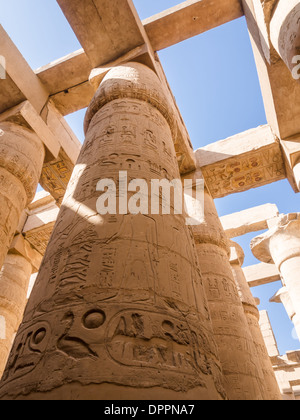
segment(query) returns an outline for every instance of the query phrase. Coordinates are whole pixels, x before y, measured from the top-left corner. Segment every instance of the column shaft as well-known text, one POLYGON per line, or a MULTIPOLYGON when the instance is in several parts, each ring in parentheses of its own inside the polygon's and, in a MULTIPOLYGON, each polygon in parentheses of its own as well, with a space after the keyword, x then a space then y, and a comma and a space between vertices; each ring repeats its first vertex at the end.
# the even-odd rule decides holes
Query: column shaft
POLYGON ((283 262, 281 266, 281 272, 282 276, 285 281, 286 285, 295 313, 292 320, 294 324, 297 334, 300 341, 300 282, 299 278, 300 260, 300 256, 295 256, 283 262))
POLYGON ((264 234, 253 239, 251 246, 253 254, 260 260, 267 263, 275 263, 280 272, 290 297, 295 313, 293 320, 297 333, 300 339, 300 284, 299 280, 300 260, 300 213, 294 213, 286 215, 281 215, 273 226, 264 234))
POLYGON ((261 385, 263 392, 263 400, 280 400, 282 399, 271 361, 267 351, 263 336, 262 335, 259 323, 260 315, 256 303, 246 279, 242 267, 244 259, 244 254, 242 248, 237 244, 231 241, 231 257, 230 261, 233 274, 241 301, 242 302, 245 314, 253 340, 257 360, 259 361, 263 376, 261 385))
MULTIPOLYGON (((130 63, 111 70, 101 84, 86 116, 86 139, 64 200, 20 329, 15 341, 0 389, 0 395, 5 399, 174 399, 221 399, 225 397, 221 382, 222 378, 205 297, 191 233, 185 224, 185 215, 138 214, 118 211, 114 214, 99 214, 99 180, 108 179, 116 184, 117 203, 133 204, 135 196, 127 190, 126 172, 129 181, 139 179, 150 185, 152 179, 180 179, 173 139, 173 116, 159 81, 153 72, 142 64, 130 63)), ((106 199, 114 207, 114 187, 106 199)))
POLYGON ((0 316, 2 320, 2 334, 0 338, 0 377, 2 376, 11 348, 14 335, 17 331, 22 320, 23 315, 27 299, 27 291, 32 270, 31 264, 23 257, 19 255, 8 254, 6 258, 3 266, 0 272, 0 316))
POLYGON ((230 400, 258 400, 263 398, 261 385, 262 374, 254 353, 254 346, 242 305, 237 290, 229 262, 229 255, 228 241, 217 213, 214 202, 210 195, 206 190, 204 205, 205 220, 203 224, 193 228, 198 256, 209 305, 215 337, 225 378, 225 389, 230 400))
POLYGON ((44 146, 35 134, 28 129, 8 122, 0 123, 0 267, 2 267, 11 242, 15 234, 19 221, 21 213, 29 202, 33 199, 40 177, 45 154, 44 146))

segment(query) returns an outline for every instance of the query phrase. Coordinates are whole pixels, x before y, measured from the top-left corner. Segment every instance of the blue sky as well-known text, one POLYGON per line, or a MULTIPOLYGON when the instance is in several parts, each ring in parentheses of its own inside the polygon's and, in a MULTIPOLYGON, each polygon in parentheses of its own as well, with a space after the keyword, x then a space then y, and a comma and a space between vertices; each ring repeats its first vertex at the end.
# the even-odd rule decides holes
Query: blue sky
MULTIPOLYGON (((160 52, 159 56, 189 132, 195 149, 246 130, 267 123, 245 19, 242 18, 160 52)), ((80 44, 62 13, 55 0, 2 0, 0 21, 33 69, 37 68, 81 48, 80 44)), ((215 201, 220 216, 266 203, 275 203, 282 213, 299 211, 299 195, 295 194, 286 180, 243 193, 233 195, 215 201)), ((261 299, 260 309, 268 309, 281 353, 300 348, 300 343, 291 336, 293 327, 281 305, 267 302, 281 286, 279 282, 253 289, 253 294, 261 299)), ((141 18, 146 18, 177 4, 181 0, 133 0, 141 18)), ((85 110, 67 117, 67 120, 81 141, 84 140, 82 125, 85 110)), ((245 265, 250 265, 258 263, 249 249, 250 240, 258 234, 254 233, 240 238, 236 241, 244 248, 246 254, 245 265)))

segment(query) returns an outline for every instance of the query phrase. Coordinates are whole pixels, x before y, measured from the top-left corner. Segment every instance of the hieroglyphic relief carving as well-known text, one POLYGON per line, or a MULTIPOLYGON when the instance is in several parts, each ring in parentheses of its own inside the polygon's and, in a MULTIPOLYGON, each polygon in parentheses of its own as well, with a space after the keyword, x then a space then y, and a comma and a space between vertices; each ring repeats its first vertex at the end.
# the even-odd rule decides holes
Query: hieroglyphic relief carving
POLYGON ((57 202, 60 206, 64 196, 74 168, 74 165, 66 154, 63 149, 61 149, 58 158, 52 161, 44 163, 42 172, 40 182, 45 191, 49 192, 57 202))
POLYGON ((51 222, 44 226, 39 228, 34 229, 25 233, 24 235, 27 241, 42 255, 44 255, 55 223, 51 222))
POLYGON ((262 398, 263 373, 256 358, 253 341, 234 279, 229 261, 229 244, 217 213, 213 199, 205 188, 204 213, 204 222, 198 226, 192 228, 194 233, 201 272, 203 279, 216 341, 221 362, 226 379, 225 386, 229 399, 237 400, 242 399, 256 400, 262 398))
MULTIPOLYGON (((126 396, 145 388, 153 397, 160 398, 164 392, 173 397, 225 398, 220 368, 213 338, 207 304, 190 230, 186 225, 184 215, 167 215, 121 214, 100 216, 95 207, 100 194, 96 188, 100 179, 107 178, 116 180, 118 197, 124 193, 117 181, 120 171, 127 171, 129 180, 140 177, 149 183, 152 179, 180 178, 172 137, 172 115, 166 116, 169 108, 162 94, 159 83, 152 71, 137 63, 128 67, 114 69, 99 90, 87 114, 87 137, 71 179, 38 277, 27 307, 21 331, 33 331, 37 322, 47 321, 51 327, 51 336, 45 352, 31 371, 18 378, 14 378, 14 369, 8 366, 6 375, 12 382, 3 381, 0 395, 26 394, 43 392, 43 397, 60 393, 60 385, 69 395, 69 383, 78 388, 81 397, 86 398, 88 386, 98 390, 101 399, 101 389, 109 393, 110 397, 118 398, 120 388, 126 396), (129 84, 123 84, 126 74, 139 76, 129 84)), ((17 348, 13 347, 12 360, 17 356, 17 348)))
POLYGON ((286 177, 285 167, 281 151, 279 147, 266 148, 264 151, 254 152, 250 156, 230 158, 223 162, 222 161, 202 168, 203 174, 208 187, 212 194, 213 198, 220 198, 230 194, 243 191, 280 180, 286 177))

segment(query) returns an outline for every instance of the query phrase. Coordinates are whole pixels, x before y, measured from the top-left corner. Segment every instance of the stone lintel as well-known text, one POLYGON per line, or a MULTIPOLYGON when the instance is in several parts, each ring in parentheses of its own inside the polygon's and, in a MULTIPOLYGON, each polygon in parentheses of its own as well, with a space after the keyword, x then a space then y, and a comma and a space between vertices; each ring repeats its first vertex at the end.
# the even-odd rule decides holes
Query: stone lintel
POLYGON ((223 0, 217 3, 212 0, 204 0, 200 1, 188 0, 149 18, 144 20, 143 24, 152 46, 155 51, 161 50, 198 35, 243 16, 243 11, 239 0, 223 0))
POLYGON ((70 24, 89 59, 93 67, 100 66, 116 59, 136 47, 144 44, 145 40, 145 32, 142 24, 134 7, 132 0, 84 0, 56 0, 70 24))
POLYGON ((57 158, 49 162, 45 162, 43 168, 40 181, 40 185, 42 186, 45 191, 49 192, 56 201, 57 205, 60 206, 62 202, 64 196, 69 182, 74 168, 74 164, 66 154, 62 148, 57 158))
POLYGON ((290 167, 290 156, 286 152, 285 141, 299 135, 300 131, 300 122, 299 118, 300 108, 300 83, 292 77, 291 71, 277 53, 270 40, 270 25, 271 19, 278 4, 278 0, 271 0, 267 2, 263 2, 260 0, 242 0, 253 49, 261 87, 266 112, 267 120, 273 130, 281 141, 284 152, 284 156, 286 167, 287 177, 291 185, 295 192, 299 192, 299 184, 295 178, 293 171, 293 167, 290 167))
POLYGON ((22 256, 28 261, 29 261, 32 266, 33 270, 33 273, 38 272, 39 269, 42 261, 42 257, 43 257, 40 252, 33 248, 29 242, 25 239, 23 235, 20 234, 15 236, 11 245, 9 252, 11 254, 17 254, 22 256))
POLYGON ((286 178, 286 172, 279 142, 269 126, 261 126, 209 145, 200 149, 195 152, 197 165, 202 171, 207 184, 214 198, 220 198, 235 193, 246 191, 250 189, 262 186, 286 178))
POLYGON ((27 213, 27 217, 22 228, 22 234, 27 242, 43 256, 47 247, 50 237, 58 215, 59 211, 56 201, 49 193, 43 191, 36 194, 34 201, 28 206, 27 213))
POLYGON ((259 206, 252 208, 239 212, 224 216, 220 218, 224 229, 227 234, 229 238, 235 238, 249 233, 263 230, 268 229, 268 220, 279 217, 279 210, 275 204, 264 204, 266 205, 259 206))
POLYGON ((59 212, 59 207, 56 205, 54 199, 50 205, 42 206, 39 208, 30 212, 23 228, 23 234, 30 235, 30 232, 36 229, 46 226, 50 223, 55 223, 59 212))
POLYGON ((243 268, 244 273, 247 281, 250 287, 254 287, 268 284, 279 281, 281 280, 281 276, 277 268, 274 264, 259 263, 259 264, 254 265, 243 268))
POLYGON ((0 112, 5 111, 7 105, 13 106, 19 104, 17 103, 12 105, 9 96, 14 97, 15 94, 19 100, 23 101, 27 99, 38 114, 40 114, 48 100, 48 93, 46 89, 12 41, 2 26, 0 24, 0 47, 1 55, 5 57, 6 65, 6 73, 8 77, 0 80, 0 112))

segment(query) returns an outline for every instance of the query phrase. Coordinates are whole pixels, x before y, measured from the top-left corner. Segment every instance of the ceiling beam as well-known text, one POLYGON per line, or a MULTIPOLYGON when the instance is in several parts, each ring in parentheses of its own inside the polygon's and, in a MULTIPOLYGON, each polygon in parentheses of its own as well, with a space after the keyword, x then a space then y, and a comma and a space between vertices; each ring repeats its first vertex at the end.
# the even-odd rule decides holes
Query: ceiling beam
POLYGON ((58 3, 89 59, 93 67, 97 67, 117 59, 137 46, 145 44, 145 36, 144 29, 133 4, 132 0, 57 0, 58 3))
POLYGON ((220 198, 228 195, 245 191, 254 188, 269 184, 286 178, 286 172, 282 152, 279 141, 272 131, 270 127, 268 125, 255 128, 209 145, 199 149, 195 153, 197 164, 197 168, 202 171, 204 178, 213 198, 220 198))
POLYGON ((236 19, 243 16, 243 11, 241 5, 240 0, 223 0, 219 1, 213 0, 188 0, 143 21, 143 24, 152 46, 156 52, 174 45, 236 19))

